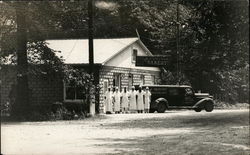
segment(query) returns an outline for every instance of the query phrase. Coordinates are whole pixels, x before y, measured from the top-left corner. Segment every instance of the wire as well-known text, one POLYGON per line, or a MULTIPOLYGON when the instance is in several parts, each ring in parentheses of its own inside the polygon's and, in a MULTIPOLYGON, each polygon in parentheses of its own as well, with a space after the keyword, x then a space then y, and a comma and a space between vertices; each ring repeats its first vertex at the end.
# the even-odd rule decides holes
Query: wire
POLYGON ((72 48, 66 58, 67 60, 73 51, 75 47, 78 40, 76 40, 72 48))

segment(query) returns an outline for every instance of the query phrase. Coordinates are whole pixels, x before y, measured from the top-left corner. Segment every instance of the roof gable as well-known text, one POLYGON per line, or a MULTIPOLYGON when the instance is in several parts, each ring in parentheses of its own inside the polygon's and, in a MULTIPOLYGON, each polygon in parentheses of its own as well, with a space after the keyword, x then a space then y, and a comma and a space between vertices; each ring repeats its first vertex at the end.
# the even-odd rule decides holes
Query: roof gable
MULTIPOLYGON (((87 63, 89 62, 88 45, 88 39, 73 39, 71 40, 46 40, 47 44, 48 42, 48 47, 54 50, 59 51, 61 52, 57 54, 56 52, 57 56, 62 56, 66 64, 76 64, 87 63)), ((127 47, 138 40, 138 38, 124 38, 120 39, 94 39, 94 63, 100 63, 102 64, 116 55, 122 51, 127 47)))

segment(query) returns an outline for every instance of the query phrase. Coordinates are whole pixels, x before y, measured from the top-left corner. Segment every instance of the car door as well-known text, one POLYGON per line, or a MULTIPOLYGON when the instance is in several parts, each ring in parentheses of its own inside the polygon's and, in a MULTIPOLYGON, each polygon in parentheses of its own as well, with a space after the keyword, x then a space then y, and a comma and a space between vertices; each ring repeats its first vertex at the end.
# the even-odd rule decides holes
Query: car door
POLYGON ((195 100, 194 95, 194 91, 190 88, 188 87, 183 90, 185 90, 184 95, 184 105, 187 106, 192 106, 194 103, 194 98, 195 100))

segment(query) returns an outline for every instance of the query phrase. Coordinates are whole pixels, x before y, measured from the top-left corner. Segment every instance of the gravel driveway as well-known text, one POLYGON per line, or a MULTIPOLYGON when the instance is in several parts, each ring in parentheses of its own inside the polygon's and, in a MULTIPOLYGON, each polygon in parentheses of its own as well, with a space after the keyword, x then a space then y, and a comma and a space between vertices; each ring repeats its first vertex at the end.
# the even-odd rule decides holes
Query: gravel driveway
POLYGON ((4 154, 214 154, 250 154, 249 129, 249 110, 216 110, 210 113, 204 112, 197 113, 193 111, 169 111, 163 114, 153 113, 155 114, 128 114, 102 115, 83 120, 71 121, 41 122, 7 123, 1 125, 1 152, 4 154))

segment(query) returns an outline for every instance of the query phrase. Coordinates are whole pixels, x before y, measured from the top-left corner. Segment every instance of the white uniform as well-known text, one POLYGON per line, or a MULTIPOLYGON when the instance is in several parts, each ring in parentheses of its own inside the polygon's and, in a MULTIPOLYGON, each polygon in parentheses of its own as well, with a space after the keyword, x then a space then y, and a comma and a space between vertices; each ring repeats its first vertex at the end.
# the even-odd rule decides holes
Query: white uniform
POLYGON ((112 92, 111 91, 107 91, 105 94, 106 99, 105 100, 105 109, 107 113, 107 111, 111 112, 112 110, 112 92))
POLYGON ((137 110, 136 99, 136 93, 138 93, 134 90, 135 91, 131 91, 129 94, 130 98, 129 104, 130 102, 129 106, 129 110, 137 110))
POLYGON ((119 111, 120 113, 120 96, 121 98, 120 92, 114 92, 113 97, 114 95, 114 111, 117 111, 115 112, 119 111))
POLYGON ((150 99, 151 93, 148 91, 147 90, 144 94, 145 98, 145 103, 144 108, 146 109, 150 109, 150 101, 151 103, 150 99))
POLYGON ((138 90, 137 95, 137 110, 144 110, 144 99, 143 101, 144 92, 143 91, 139 92, 138 90))
POLYGON ((128 108, 128 104, 129 100, 128 99, 128 95, 129 95, 127 91, 125 94, 124 90, 121 95, 122 96, 122 100, 121 107, 124 108, 128 108))

